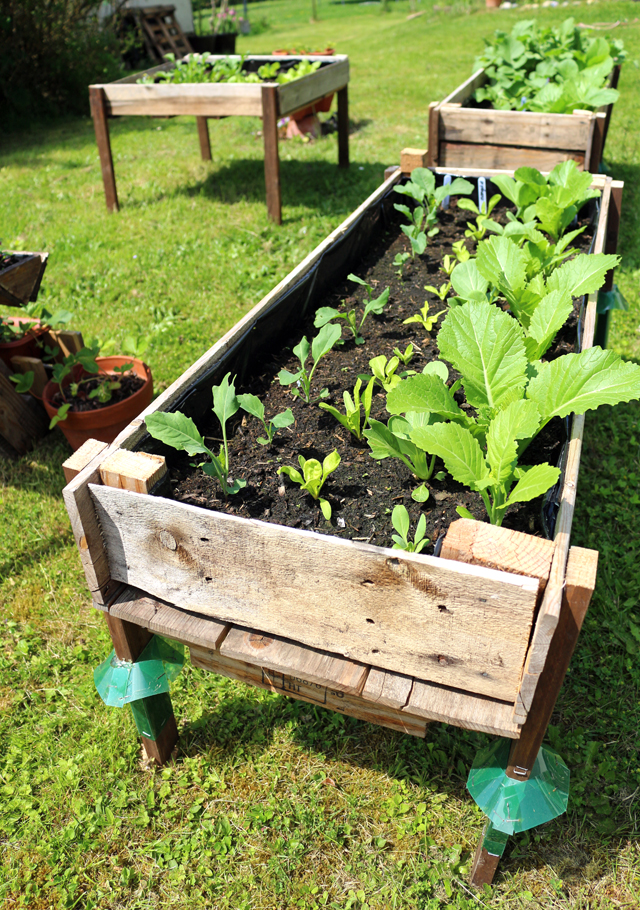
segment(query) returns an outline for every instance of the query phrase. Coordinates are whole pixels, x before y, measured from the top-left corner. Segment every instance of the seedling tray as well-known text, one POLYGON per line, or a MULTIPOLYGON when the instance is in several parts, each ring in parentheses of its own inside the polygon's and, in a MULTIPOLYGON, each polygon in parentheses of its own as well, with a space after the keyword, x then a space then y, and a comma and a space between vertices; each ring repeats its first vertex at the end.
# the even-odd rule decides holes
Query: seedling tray
MULTIPOLYGON (((271 56, 247 55, 244 59, 244 69, 255 72, 263 63, 276 62, 287 68, 304 59, 320 61, 321 65, 316 72, 284 85, 270 82, 256 83, 191 83, 175 84, 165 83, 137 84, 140 78, 170 70, 176 64, 167 63, 111 83, 91 85, 89 90, 92 113, 101 163, 107 208, 116 212, 119 208, 107 118, 127 115, 144 116, 192 115, 196 116, 202 159, 212 159, 207 119, 238 115, 261 117, 264 143, 266 196, 269 217, 277 223, 281 223, 281 198, 278 151, 278 120, 335 93, 338 99, 338 163, 340 167, 348 167, 348 97, 349 65, 348 56, 271 56)), ((211 63, 223 58, 219 55, 209 55, 211 63)))

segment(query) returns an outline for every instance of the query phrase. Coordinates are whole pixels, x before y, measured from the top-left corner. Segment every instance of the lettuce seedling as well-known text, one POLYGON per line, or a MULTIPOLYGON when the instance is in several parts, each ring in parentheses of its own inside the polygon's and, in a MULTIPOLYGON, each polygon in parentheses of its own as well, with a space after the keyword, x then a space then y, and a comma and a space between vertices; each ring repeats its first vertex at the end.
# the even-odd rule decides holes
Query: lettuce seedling
POLYGON ((424 289, 432 293, 438 297, 442 303, 445 299, 451 288, 451 282, 444 282, 439 288, 434 286, 428 285, 424 286, 424 289))
MULTIPOLYGON (((395 374, 400 362, 400 356, 395 356, 388 360, 385 355, 379 355, 369 361, 369 365, 372 371, 374 380, 387 392, 401 381, 401 377, 395 374)), ((359 377, 364 381, 368 381, 370 377, 365 374, 359 377)))
POLYGON ((410 552, 420 553, 429 542, 429 538, 425 538, 426 528, 426 519, 424 514, 421 514, 416 528, 413 542, 409 540, 410 522, 409 513, 404 505, 399 504, 394 507, 392 514, 392 524, 397 533, 391 536, 394 542, 393 549, 400 549, 410 552))
POLYGON ((278 377, 281 385, 286 386, 296 383, 297 387, 291 390, 292 396, 301 398, 309 404, 328 396, 328 389, 324 388, 313 400, 311 396, 311 381, 316 368, 321 358, 328 353, 340 338, 341 334, 341 327, 331 324, 326 324, 310 344, 305 335, 293 351, 301 365, 301 369, 294 374, 284 368, 279 372, 278 377), (305 365, 309 355, 310 351, 313 363, 311 370, 308 374, 305 365))
POLYGON ((355 308, 343 313, 333 307, 321 307, 316 313, 314 327, 322 327, 334 319, 344 319, 352 332, 356 344, 364 344, 364 339, 360 333, 367 316, 371 313, 381 315, 389 299, 390 290, 389 286, 376 298, 372 297, 374 288, 366 282, 353 274, 349 274, 347 278, 366 288, 367 300, 362 317, 358 325, 355 308))
POLYGON ((412 209, 405 205, 395 204, 394 208, 408 218, 409 225, 402 225, 401 229, 409 239, 412 250, 412 257, 423 254, 427 246, 428 238, 438 233, 437 220, 437 211, 446 197, 454 195, 467 195, 473 192, 473 184, 462 178, 455 178, 450 184, 436 187, 434 173, 426 168, 416 168, 411 175, 411 180, 405 184, 395 187, 395 191, 414 200, 416 206, 412 209))
POLYGON ((362 430, 369 423, 375 377, 371 378, 361 398, 360 393, 363 380, 359 377, 354 385, 353 399, 348 391, 343 391, 343 399, 345 407, 345 415, 341 414, 336 408, 324 402, 319 403, 319 407, 331 414, 334 418, 359 440, 362 440, 362 430), (361 406, 364 413, 364 422, 361 424, 361 406))
POLYGON ((464 240, 460 240, 452 245, 452 250, 455 256, 458 263, 463 263, 469 260, 471 256, 471 254, 465 245, 464 240))
POLYGON ((501 525, 506 509, 514 503, 528 501, 547 491, 558 480, 559 469, 546 464, 522 468, 517 462, 531 440, 553 419, 640 397, 640 366, 624 362, 616 353, 593 347, 578 354, 566 354, 549 363, 528 362, 525 332, 509 314, 485 301, 473 301, 449 311, 437 338, 441 354, 460 373, 467 402, 476 411, 476 417, 458 407, 451 390, 435 375, 409 377, 387 395, 387 410, 393 414, 420 414, 431 419, 413 427, 408 434, 411 441, 428 454, 440 456, 454 479, 481 494, 491 523, 501 525))
POLYGON ((208 448, 192 419, 179 412, 153 412, 145 418, 147 428, 151 436, 180 451, 186 451, 188 455, 207 454, 212 461, 198 465, 205 473, 218 479, 225 496, 236 493, 247 485, 245 480, 236 479, 229 483, 229 458, 227 434, 227 421, 239 410, 240 405, 235 393, 234 380, 229 381, 230 373, 227 373, 220 384, 212 387, 213 401, 213 410, 221 424, 223 440, 218 456, 208 448))
POLYGON ((402 253, 397 253, 392 264, 399 269, 397 272, 398 277, 402 277, 404 263, 409 259, 411 254, 404 252, 400 252, 402 253))
POLYGON ((370 455, 375 460, 381 460, 390 457, 399 459, 408 467, 412 474, 420 480, 429 480, 432 476, 435 463, 435 456, 428 461, 424 450, 413 442, 411 436, 412 431, 424 424, 428 424, 431 418, 430 414, 423 414, 408 412, 403 417, 399 416, 391 417, 387 425, 371 418, 369 429, 363 432, 371 449, 370 455))
MULTIPOLYGON (((446 310, 442 310, 430 316, 428 315, 429 305, 429 301, 425 301, 424 305, 419 312, 403 320, 403 324, 419 323, 428 335, 432 331, 438 319, 446 310)), ((434 288, 428 287, 426 289, 431 290, 438 294, 438 290, 434 288)), ((446 287, 448 292, 450 285, 447 283, 446 287)))
POLYGON ((458 200, 458 208, 472 212, 477 215, 475 226, 472 222, 467 222, 467 230, 464 232, 466 237, 479 241, 483 239, 489 226, 496 224, 490 217, 493 210, 502 197, 500 194, 495 194, 490 199, 488 203, 487 211, 481 210, 472 199, 465 198, 458 200))
POLYGON ((257 437, 257 442, 263 445, 271 444, 278 429, 287 427, 294 423, 295 419, 290 407, 266 421, 264 406, 262 402, 257 396, 247 393, 236 396, 240 407, 248 413, 257 418, 262 423, 267 437, 257 437))
POLYGON ((409 364, 413 356, 414 352, 414 348, 413 344, 409 343, 406 347, 403 353, 398 347, 394 348, 393 354, 398 358, 401 363, 405 366, 409 364))
POLYGON ((339 466, 341 459, 336 449, 323 460, 322 466, 317 459, 305 459, 302 455, 298 456, 299 465, 302 470, 302 474, 295 468, 288 466, 283 466, 278 469, 278 473, 286 474, 293 482, 297 483, 313 497, 318 502, 326 520, 330 520, 332 512, 330 503, 319 495, 326 478, 339 466))

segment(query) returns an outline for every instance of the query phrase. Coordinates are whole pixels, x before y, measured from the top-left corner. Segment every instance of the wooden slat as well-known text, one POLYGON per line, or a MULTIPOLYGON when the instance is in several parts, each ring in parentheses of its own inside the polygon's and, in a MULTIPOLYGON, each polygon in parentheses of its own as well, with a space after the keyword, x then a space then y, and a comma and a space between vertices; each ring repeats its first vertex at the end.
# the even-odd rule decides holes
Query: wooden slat
POLYGON ((368 664, 507 700, 515 698, 536 601, 538 580, 475 566, 396 551, 214 512, 154 497, 93 485, 89 487, 98 513, 112 577, 187 609, 287 638, 368 664))
POLYGON ((419 168, 423 168, 427 166, 427 150, 422 149, 404 148, 401 152, 400 167, 403 174, 411 174, 414 169, 419 168))
POLYGON ((220 652, 225 656, 250 663, 255 663, 271 670, 302 677, 310 682, 353 694, 360 694, 367 675, 367 668, 364 664, 356 662, 276 636, 268 636, 256 630, 233 627, 220 647, 220 652))
POLYGON ((147 493, 167 474, 166 459, 162 456, 141 452, 131 452, 122 449, 118 449, 103 460, 100 465, 100 477, 104 485, 140 493, 147 493))
POLYGON ((520 726, 512 720, 513 704, 478 697, 465 692, 455 691, 434 684, 415 680, 408 704, 403 711, 407 713, 415 714, 432 721, 440 721, 467 729, 490 733, 514 739, 520 736, 520 726))
POLYGON ((17 393, 13 384, 6 376, 0 373, 0 435, 17 454, 23 454, 31 448, 36 440, 42 437, 47 431, 49 421, 41 405, 29 396, 23 396, 17 393))
POLYGON ((191 647, 190 652, 193 665, 252 685, 323 707, 375 724, 387 727, 396 731, 424 737, 426 732, 426 722, 422 719, 395 709, 365 701, 361 696, 347 694, 291 676, 225 657, 218 652, 198 647, 191 647))
POLYGON ((184 115, 207 116, 242 115, 262 116, 261 84, 194 83, 178 84, 130 84, 113 83, 102 86, 105 95, 107 110, 110 116, 137 115, 160 116, 184 115))
POLYGON ((109 613, 116 618, 136 624, 164 637, 186 644, 215 650, 219 648, 230 628, 228 624, 183 610, 151 597, 133 588, 125 587, 109 608, 109 613))
POLYGON ((280 171, 278 149, 278 97, 277 88, 272 85, 263 85, 261 89, 263 129, 265 183, 268 217, 277 224, 281 224, 281 198, 280 171))
POLYGON ((108 447, 108 443, 94 439, 88 439, 82 446, 73 453, 62 465, 67 485, 72 480, 95 458, 104 452, 108 447))
POLYGON ((108 120, 108 107, 104 88, 97 86, 90 86, 89 92, 91 112, 99 155, 107 208, 111 212, 119 210, 119 205, 111 147, 108 120))
POLYGON ((555 165, 564 160, 574 159, 581 170, 584 166, 584 152, 567 152, 561 149, 514 148, 504 145, 482 145, 446 142, 440 142, 439 149, 438 165, 448 167, 460 167, 474 165, 473 169, 480 168, 514 170, 523 165, 534 167, 543 172, 551 171, 555 165))
POLYGON ((335 63, 322 67, 314 73, 286 84, 278 85, 279 104, 280 116, 285 116, 344 87, 349 81, 349 57, 344 56, 337 58, 335 63))
POLYGON ((582 112, 578 115, 538 113, 523 111, 486 110, 481 108, 465 108, 443 105, 439 108, 440 118, 439 132, 441 143, 464 143, 536 148, 579 152, 584 156, 595 115, 582 112))
POLYGON ((413 684, 412 677, 375 668, 370 668, 362 694, 366 700, 390 707, 401 709, 408 703, 413 684))
POLYGON ((462 103, 472 97, 476 90, 487 82, 487 77, 483 68, 481 68, 459 86, 439 104, 462 103))
MULTIPOLYGON (((49 254, 45 252, 25 252, 16 252, 20 259, 0 272, 0 303, 9 306, 20 306, 36 299, 49 254)), ((10 255, 12 251, 5 251, 10 255)))

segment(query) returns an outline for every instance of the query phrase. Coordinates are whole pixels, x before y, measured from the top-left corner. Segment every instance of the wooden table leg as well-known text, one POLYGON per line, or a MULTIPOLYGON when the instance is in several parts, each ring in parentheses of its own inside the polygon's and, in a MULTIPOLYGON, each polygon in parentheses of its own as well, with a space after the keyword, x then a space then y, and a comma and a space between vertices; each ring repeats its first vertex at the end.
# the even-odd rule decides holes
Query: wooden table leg
POLYGON ((491 884, 508 839, 508 835, 498 832, 488 820, 482 835, 479 841, 473 861, 469 881, 475 887, 481 887, 485 884, 491 884))
POLYGON ((264 160, 267 208, 269 218, 277 224, 281 224, 281 197, 280 174, 278 147, 278 103, 277 86, 263 85, 262 92, 264 160))
POLYGON ((119 207, 111 149, 107 113, 106 97, 103 89, 91 86, 89 90, 91 111, 93 119, 101 166, 106 202, 107 207, 110 212, 119 211, 119 207))
POLYGON ((202 160, 211 161, 211 151, 207 117, 201 116, 197 116, 196 118, 199 141, 202 160))
POLYGON ((338 110, 338 166, 346 168, 349 167, 349 123, 348 100, 348 85, 337 92, 338 110))

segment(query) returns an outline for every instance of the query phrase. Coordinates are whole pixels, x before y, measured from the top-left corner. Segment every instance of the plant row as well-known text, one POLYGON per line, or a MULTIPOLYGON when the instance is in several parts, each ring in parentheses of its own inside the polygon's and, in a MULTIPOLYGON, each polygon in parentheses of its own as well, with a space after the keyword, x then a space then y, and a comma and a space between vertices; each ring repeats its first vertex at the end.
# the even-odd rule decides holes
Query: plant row
POLYGON ((293 66, 285 67, 276 61, 264 64, 258 68, 257 72, 249 72, 245 70, 245 56, 230 56, 217 59, 210 59, 210 55, 193 53, 187 55, 181 60, 176 61, 175 54, 169 53, 164 55, 166 60, 175 64, 174 68, 165 72, 146 74, 136 81, 140 84, 167 83, 181 84, 188 83, 249 83, 274 82, 285 84, 314 73, 321 65, 320 61, 302 60, 293 66))

